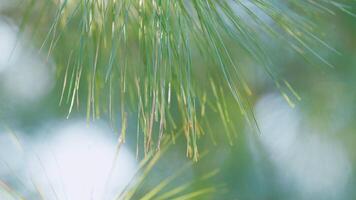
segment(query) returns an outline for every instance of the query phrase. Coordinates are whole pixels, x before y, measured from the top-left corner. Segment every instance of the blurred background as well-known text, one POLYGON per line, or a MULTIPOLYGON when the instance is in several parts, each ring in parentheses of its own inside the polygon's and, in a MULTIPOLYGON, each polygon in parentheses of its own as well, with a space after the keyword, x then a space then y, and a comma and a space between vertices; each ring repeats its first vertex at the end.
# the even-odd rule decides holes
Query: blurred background
MULTIPOLYGON (((206 156, 186 169, 183 174, 176 182, 193 181, 212 169, 219 169, 219 173, 213 178, 202 182, 201 184, 219 186, 225 189, 215 196, 205 197, 208 199, 356 199, 356 176, 354 168, 356 164, 356 75, 356 18, 344 13, 340 12, 320 22, 320 32, 329 44, 341 53, 339 54, 320 48, 315 49, 336 67, 332 68, 327 66, 308 63, 295 53, 285 51, 282 42, 270 42, 270 46, 275 73, 289 81, 301 98, 293 109, 284 99, 270 78, 264 74, 254 62, 240 57, 240 63, 244 68, 246 79, 253 92, 251 99, 255 116, 261 132, 257 133, 248 128, 243 117, 236 118, 238 137, 234 145, 230 146, 223 138, 215 144, 207 137, 200 142, 201 149, 211 149, 206 156)), ((92 187, 96 188, 94 198, 99 198, 103 194, 112 194, 104 188, 115 155, 117 136, 106 120, 98 120, 87 124, 85 114, 76 111, 67 119, 67 108, 59 105, 62 80, 58 76, 55 62, 40 53, 34 44, 31 33, 25 32, 19 37, 20 25, 15 16, 17 1, 7 0, 0 0, 0 186, 0 199, 16 199, 3 192, 5 184, 14 188, 28 199, 36 199, 37 184, 50 199, 89 199, 92 195, 92 187)), ((136 129, 129 128, 128 138, 119 156, 116 173, 112 176, 109 190, 116 191, 124 188, 134 175, 140 161, 136 159, 136 129)), ((185 156, 185 142, 178 142, 163 158, 148 179, 148 185, 154 185, 168 175, 177 170, 181 164, 190 161, 185 156)), ((225 131, 222 124, 210 124, 217 130, 225 131)), ((135 120, 131 120, 129 127, 135 127, 135 120)), ((231 101, 228 107, 236 105, 231 101)))

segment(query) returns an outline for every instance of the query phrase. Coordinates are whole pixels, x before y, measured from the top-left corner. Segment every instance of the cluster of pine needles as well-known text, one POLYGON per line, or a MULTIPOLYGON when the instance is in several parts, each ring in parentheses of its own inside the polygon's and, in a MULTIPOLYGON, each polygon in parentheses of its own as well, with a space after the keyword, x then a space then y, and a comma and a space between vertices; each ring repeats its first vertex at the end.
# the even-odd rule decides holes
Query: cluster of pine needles
POLYGON ((137 121, 137 143, 143 143, 141 153, 146 156, 160 149, 163 136, 181 133, 185 136, 187 147, 187 156, 197 161, 199 157, 198 141, 204 134, 211 134, 212 138, 220 134, 225 134, 229 143, 233 144, 238 132, 235 120, 236 113, 241 113, 249 125, 259 131, 255 121, 251 102, 249 98, 253 93, 243 75, 243 67, 239 61, 244 56, 256 62, 271 79, 288 103, 293 106, 300 98, 288 82, 275 74, 267 42, 271 41, 282 42, 287 50, 291 50, 305 58, 327 66, 334 66, 313 48, 316 44, 337 53, 322 37, 319 31, 318 22, 328 16, 336 15, 341 12, 353 15, 350 11, 356 1, 338 0, 177 0, 26 0, 19 6, 24 8, 20 28, 27 27, 40 42, 39 48, 48 54, 48 59, 53 59, 57 66, 61 85, 60 103, 68 106, 68 117, 76 107, 81 110, 86 110, 88 120, 94 120, 106 116, 114 128, 118 132, 121 144, 125 142, 130 118, 137 121), (225 130, 211 130, 210 126, 218 117, 225 130), (235 107, 227 103, 228 99, 233 99, 235 107))

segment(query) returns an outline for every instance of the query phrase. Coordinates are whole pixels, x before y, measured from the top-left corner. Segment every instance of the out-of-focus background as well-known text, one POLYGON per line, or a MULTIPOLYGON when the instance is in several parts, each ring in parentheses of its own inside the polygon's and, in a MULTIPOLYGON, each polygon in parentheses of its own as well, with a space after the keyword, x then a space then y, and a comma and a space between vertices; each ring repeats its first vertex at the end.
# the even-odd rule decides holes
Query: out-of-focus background
MULTIPOLYGON (((224 185, 223 199, 356 199, 356 176, 355 172, 356 158, 356 64, 356 18, 341 12, 324 20, 320 27, 320 32, 329 44, 338 50, 339 54, 324 48, 315 49, 336 67, 334 68, 316 64, 310 64, 296 55, 283 49, 283 43, 271 42, 270 47, 273 55, 274 69, 277 74, 289 81, 301 98, 293 108, 285 101, 271 79, 258 70, 258 66, 244 68, 247 80, 253 92, 253 108, 261 133, 257 134, 248 127, 242 116, 238 121, 238 138, 232 147, 222 140, 215 145, 209 140, 202 142, 201 148, 211 149, 206 157, 186 170, 182 179, 191 181, 208 171, 218 167, 220 172, 215 178, 203 181, 207 185, 224 185)), ((111 177, 110 187, 104 187, 115 155, 117 135, 105 120, 99 120, 87 124, 84 114, 74 111, 70 118, 66 119, 68 109, 59 105, 61 81, 56 73, 56 64, 32 45, 32 34, 25 32, 19 37, 20 24, 12 18, 18 2, 10 0, 0 0, 0 186, 0 199, 13 199, 3 192, 5 183, 31 199, 36 199, 37 184, 52 199, 89 199, 92 195, 92 188, 96 188, 94 197, 99 199, 101 194, 112 194, 106 189, 115 190, 122 189, 130 180, 138 167, 139 162, 136 158, 135 130, 128 130, 132 133, 119 156, 116 173, 111 177)), ((148 178, 153 183, 175 171, 176 167, 188 160, 185 156, 185 145, 178 143, 156 170, 156 174, 148 178)), ((242 58, 240 65, 250 66, 257 65, 253 62, 242 58)), ((134 124, 135 120, 128 122, 134 124)))

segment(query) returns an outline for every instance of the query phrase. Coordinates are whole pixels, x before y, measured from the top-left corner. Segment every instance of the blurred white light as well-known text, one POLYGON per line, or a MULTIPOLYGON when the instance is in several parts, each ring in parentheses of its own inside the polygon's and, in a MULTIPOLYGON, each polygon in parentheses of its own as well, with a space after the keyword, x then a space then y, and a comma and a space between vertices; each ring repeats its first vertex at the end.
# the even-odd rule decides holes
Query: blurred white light
POLYGON ((351 164, 344 149, 341 144, 333 139, 321 135, 305 126, 301 127, 301 120, 300 116, 296 110, 289 107, 287 103, 277 94, 270 94, 261 98, 258 102, 255 108, 256 112, 256 118, 259 124, 262 134, 259 138, 270 159, 274 164, 278 173, 285 184, 291 187, 295 186, 302 199, 319 198, 324 199, 327 197, 333 199, 342 193, 348 181, 351 171, 351 164))
MULTIPOLYGON (((134 176, 138 169, 138 165, 135 158, 131 152, 123 145, 117 155, 117 139, 109 128, 93 125, 88 126, 85 122, 77 121, 65 121, 67 123, 55 124, 40 131, 36 131, 38 136, 25 138, 17 132, 10 132, 6 130, 0 130, 0 180, 22 195, 29 200, 36 200, 41 198, 39 193, 46 199, 83 200, 111 200, 125 188, 134 176)), ((9 199, 6 192, 2 192, 1 183, 0 181, 0 199, 9 199)))
POLYGON ((35 182, 43 187, 46 194, 47 198, 71 199, 75 200, 98 199, 98 200, 111 199, 116 195, 127 185, 134 175, 137 169, 137 165, 134 157, 124 146, 120 149, 116 163, 114 163, 116 152, 116 145, 113 138, 107 137, 105 129, 91 126, 89 128, 86 123, 80 123, 66 125, 60 129, 58 126, 53 138, 48 141, 47 145, 43 144, 43 138, 38 141, 40 145, 35 152, 39 152, 37 160, 34 156, 30 159, 32 171, 32 175, 35 182))
POLYGON ((4 22, 0 20, 0 69, 0 73, 8 67, 9 65, 14 64, 13 59, 10 59, 11 53, 13 54, 14 58, 17 57, 18 53, 18 48, 14 49, 16 42, 16 32, 14 31, 15 27, 5 23, 4 22))
POLYGON ((10 130, 0 130, 0 177, 2 177, 8 175, 9 171, 15 172, 19 172, 21 164, 24 158, 23 150, 21 145, 18 140, 17 136, 13 134, 15 133, 10 133, 10 130))
POLYGON ((0 90, 7 98, 12 103, 19 103, 28 105, 29 101, 35 101, 46 95, 54 86, 54 66, 51 60, 43 57, 35 50, 24 45, 26 33, 18 34, 18 28, 10 23, 10 21, 6 22, 0 18, 0 86, 0 90))

